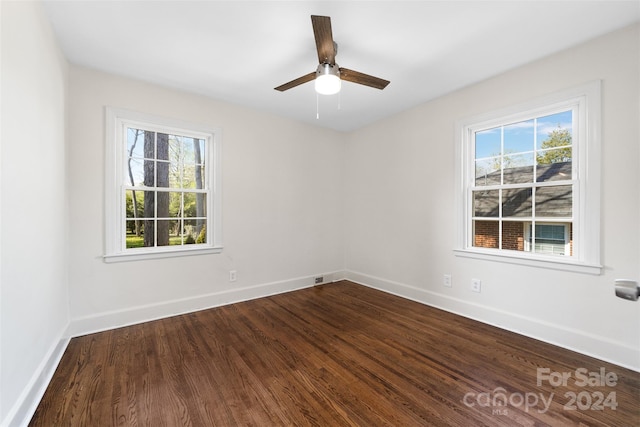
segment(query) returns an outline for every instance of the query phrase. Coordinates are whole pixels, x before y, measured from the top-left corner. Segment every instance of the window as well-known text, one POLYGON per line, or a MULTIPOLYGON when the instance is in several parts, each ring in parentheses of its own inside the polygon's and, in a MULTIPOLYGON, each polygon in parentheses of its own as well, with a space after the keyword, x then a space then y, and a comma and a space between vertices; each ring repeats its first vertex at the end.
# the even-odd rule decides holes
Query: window
POLYGON ((467 256, 599 274, 599 184, 600 176, 599 153, 599 110, 600 86, 597 82, 520 106, 458 122, 460 140, 457 152, 461 160, 457 174, 459 192, 457 204, 460 229, 456 254, 467 256))
POLYGON ((130 260, 217 252, 221 250, 220 238, 219 131, 127 111, 107 108, 107 146, 106 233, 106 261, 130 260))

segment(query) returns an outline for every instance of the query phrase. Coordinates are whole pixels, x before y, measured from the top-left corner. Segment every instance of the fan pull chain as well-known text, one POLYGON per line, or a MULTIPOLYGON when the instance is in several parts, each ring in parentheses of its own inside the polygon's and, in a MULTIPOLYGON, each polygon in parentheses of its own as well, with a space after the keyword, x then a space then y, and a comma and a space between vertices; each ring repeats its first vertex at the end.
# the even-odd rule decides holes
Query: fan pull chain
POLYGON ((338 110, 341 110, 341 91, 339 91, 338 94, 338 110))
POLYGON ((319 119, 319 95, 316 91, 316 119, 319 119))

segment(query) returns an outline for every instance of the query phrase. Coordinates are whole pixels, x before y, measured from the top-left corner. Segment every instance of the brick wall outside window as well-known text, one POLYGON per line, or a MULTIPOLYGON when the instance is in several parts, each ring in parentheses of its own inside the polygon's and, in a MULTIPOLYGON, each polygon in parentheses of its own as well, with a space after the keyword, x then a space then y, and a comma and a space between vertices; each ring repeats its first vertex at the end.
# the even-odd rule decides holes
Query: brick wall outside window
POLYGON ((498 221, 475 221, 474 226, 475 231, 474 236, 474 246, 478 247, 489 248, 499 248, 498 241, 499 232, 498 229, 498 221))
POLYGON ((524 251, 524 228, 522 222, 508 222, 503 222, 502 239, 502 248, 507 250, 511 250, 524 251))
MULTIPOLYGON (((474 226, 474 246, 485 248, 499 248, 498 242, 499 238, 499 223, 496 221, 475 221, 474 226)), ((502 235, 502 249, 508 250, 525 251, 525 238, 524 231, 525 223, 513 221, 504 221, 502 225, 503 226, 502 235)), ((573 227, 569 224, 569 245, 570 255, 573 255, 573 227)))

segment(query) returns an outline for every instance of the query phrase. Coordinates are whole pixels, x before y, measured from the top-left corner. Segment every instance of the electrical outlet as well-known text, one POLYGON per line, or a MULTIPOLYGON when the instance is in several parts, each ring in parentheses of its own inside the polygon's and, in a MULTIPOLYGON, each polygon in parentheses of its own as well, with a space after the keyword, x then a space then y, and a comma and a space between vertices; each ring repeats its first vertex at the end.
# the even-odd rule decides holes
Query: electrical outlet
POLYGON ((319 284, 323 283, 324 280, 323 276, 317 276, 319 277, 315 277, 315 284, 319 284))
POLYGON ((231 282, 235 282, 237 279, 237 272, 236 270, 233 270, 229 271, 229 281, 231 282))
POLYGON ((444 274, 443 279, 443 285, 446 287, 452 287, 452 278, 450 274, 444 274))
POLYGON ((475 278, 471 280, 471 289, 472 291, 480 293, 481 291, 481 280, 479 279, 475 279, 475 278))

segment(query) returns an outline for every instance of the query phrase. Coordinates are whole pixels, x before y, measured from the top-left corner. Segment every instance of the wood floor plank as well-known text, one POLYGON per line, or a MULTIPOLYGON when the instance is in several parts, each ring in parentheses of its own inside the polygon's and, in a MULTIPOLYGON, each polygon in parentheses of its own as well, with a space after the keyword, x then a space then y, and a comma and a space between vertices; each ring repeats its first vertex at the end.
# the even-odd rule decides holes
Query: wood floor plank
POLYGON ((472 426, 640 426, 640 373, 369 288, 344 281, 72 339, 45 394, 29 425, 34 426, 472 426), (614 385, 576 384, 578 368, 601 379, 601 369, 618 377, 614 385), (567 384, 552 384, 547 379, 538 384, 538 368, 556 374, 569 373, 567 384))

